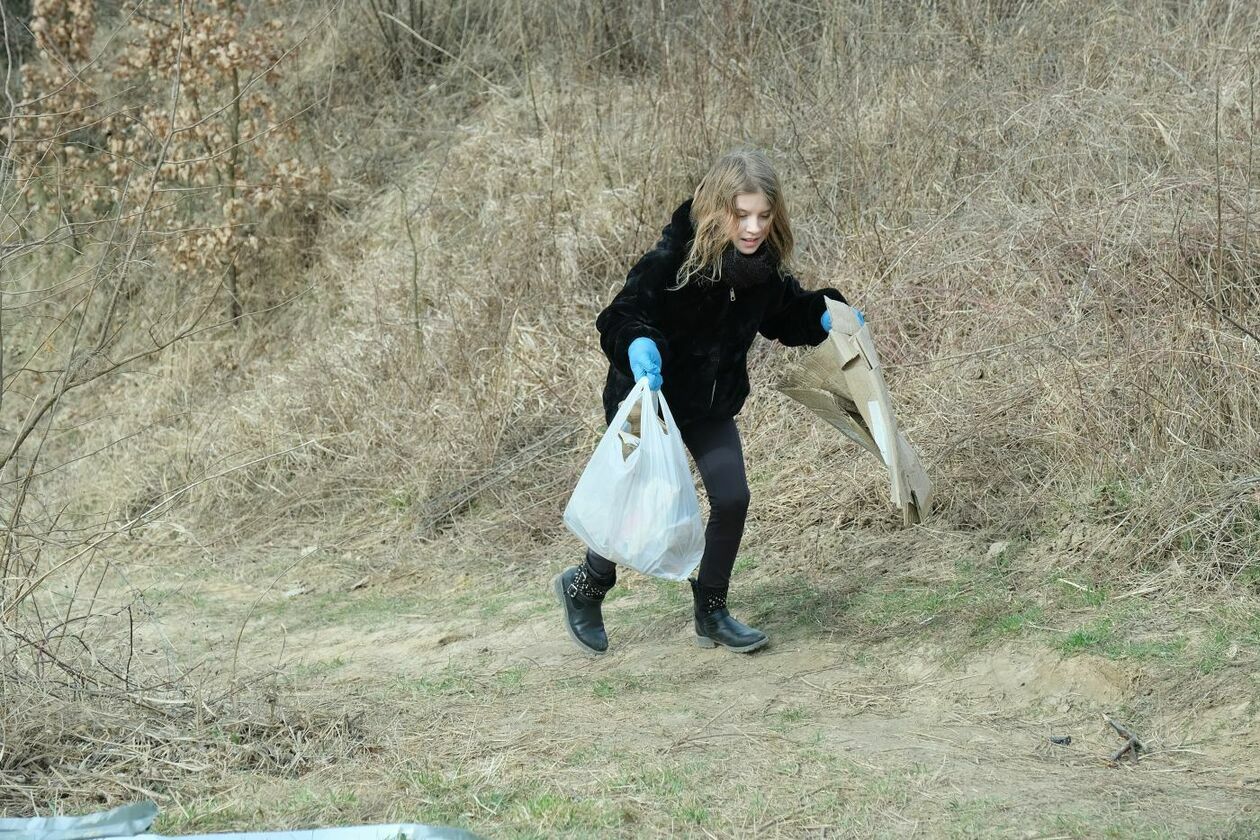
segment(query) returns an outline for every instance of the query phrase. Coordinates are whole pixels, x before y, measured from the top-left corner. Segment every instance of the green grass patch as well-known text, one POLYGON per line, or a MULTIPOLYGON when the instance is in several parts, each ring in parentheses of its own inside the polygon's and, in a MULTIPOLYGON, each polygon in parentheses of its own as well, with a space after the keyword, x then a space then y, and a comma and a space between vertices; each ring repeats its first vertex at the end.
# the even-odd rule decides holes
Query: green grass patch
POLYGON ((592 692, 595 696, 605 700, 617 696, 617 689, 615 683, 611 680, 602 678, 595 681, 592 692))
POLYGON ((703 806, 697 805, 684 805, 674 810, 673 813, 678 819, 684 823, 698 825, 703 825, 709 822, 711 818, 709 810, 703 806))
POLYGON ((407 805, 400 816, 402 821, 439 824, 458 827, 468 827, 470 819, 475 815, 484 815, 487 811, 495 817, 510 808, 519 797, 515 788, 489 783, 482 777, 429 770, 404 769, 398 776, 399 799, 407 805))
POLYGON ((1007 803, 995 797, 979 797, 972 799, 951 799, 945 803, 945 814, 948 819, 946 826, 946 835, 952 838, 984 838, 992 836, 993 828, 1004 821, 1001 814, 1010 807, 1007 803))
POLYGON ((1102 618, 1080 627, 1064 636, 1056 646, 1063 654, 1071 654, 1097 650, 1110 642, 1113 630, 1111 619, 1102 618))
POLYGON ((596 837, 600 830, 614 829, 621 821, 621 814, 610 802, 576 797, 559 791, 548 791, 520 800, 509 816, 522 824, 525 831, 520 837, 550 838, 558 831, 580 831, 596 837))
POLYGON ((449 665, 434 673, 418 677, 399 677, 394 683, 396 690, 404 693, 409 699, 418 699, 461 696, 470 697, 485 693, 490 690, 491 684, 480 670, 449 665))
POLYGON ((894 628, 903 633, 914 633, 920 631, 933 632, 948 622, 939 619, 953 617, 970 599, 969 595, 955 584, 936 587, 914 587, 867 590, 854 594, 847 606, 849 622, 873 632, 884 633, 894 628))
POLYGON ((417 499, 417 495, 414 489, 410 488, 405 488, 394 491, 385 498, 385 505, 396 510, 406 510, 413 506, 417 499))
POLYGON ((759 559, 755 554, 747 553, 738 557, 734 565, 732 573, 733 577, 737 575, 741 576, 756 569, 759 565, 759 559))
POLYGON ((1200 648, 1197 663, 1198 670, 1205 675, 1217 671, 1229 662, 1229 653, 1236 643, 1232 635, 1226 629, 1218 627, 1212 630, 1206 640, 1200 648))
POLYGON ((808 710, 802 707, 789 707, 780 711, 778 715, 779 719, 785 723, 793 724, 801 722, 809 718, 809 714, 808 710))
POLYGON ((582 673, 572 674, 550 678, 546 684, 551 688, 567 693, 573 702, 582 702, 591 697, 612 701, 650 692, 656 693, 674 691, 681 681, 691 679, 683 673, 637 673, 622 671, 610 671, 596 674, 582 673))
POLYGON ((788 706, 772 714, 770 718, 772 728, 780 732, 784 732, 796 728, 809 721, 811 714, 808 708, 800 706, 788 706))
POLYGON ((357 811, 359 803, 358 795, 354 791, 337 788, 320 789, 309 787, 302 787, 292 793, 287 802, 283 803, 282 807, 286 812, 303 815, 297 819, 298 824, 305 824, 316 821, 323 822, 331 815, 340 814, 352 814, 357 811))
POLYGON ((1110 658, 1140 660, 1171 660, 1179 658, 1185 651, 1188 643, 1186 637, 1178 636, 1172 639, 1164 640, 1126 640, 1115 646, 1110 646, 1104 651, 1110 658))
POLYGON ((670 681, 661 676, 650 678, 644 675, 616 672, 601 675, 592 679, 582 676, 569 677, 558 681, 555 685, 577 692, 590 692, 594 697, 611 700, 625 695, 656 689, 668 688, 670 681))
POLYGON ((1057 596, 1056 600, 1060 605, 1070 607, 1090 607, 1097 608, 1103 606, 1107 602, 1109 595, 1107 588, 1063 577, 1058 577, 1053 580, 1054 589, 1057 596))
POLYGON ((1250 604, 1242 604, 1216 610, 1209 616, 1206 636, 1196 650, 1198 670, 1202 673, 1211 673, 1220 669, 1244 652, 1253 655, 1260 651, 1260 612, 1250 604))
POLYGON ((974 626, 973 635, 986 642, 997 639, 1017 637, 1032 629, 1033 625, 1042 625, 1045 620, 1045 611, 1041 605, 1027 598, 1020 598, 1011 603, 996 603, 991 607, 984 604, 978 605, 974 626))
POLYGON ((1035 836, 1058 836, 1084 840, 1168 840, 1185 836, 1183 831, 1174 829, 1166 824, 1153 822, 1137 816, 1127 816, 1114 818, 1076 813, 1061 813, 1049 816, 1044 820, 1035 836))
POLYGON ((691 785, 691 780, 681 768, 668 766, 660 768, 647 768, 637 771, 622 779, 617 787, 626 791, 649 794, 652 798, 669 801, 681 797, 691 785))
POLYGON ((701 759, 663 765, 642 767, 624 775, 615 783, 614 788, 619 796, 628 796, 653 802, 653 807, 680 823, 693 826, 707 826, 715 819, 711 810, 714 780, 721 774, 709 761, 701 759))
POLYGON ((498 672, 494 676, 494 682, 499 693, 508 695, 520 693, 523 687, 524 678, 528 671, 527 666, 512 666, 498 672))
POLYGON ((1055 647, 1065 655, 1092 653, 1112 659, 1144 661, 1161 660, 1173 660, 1181 657, 1188 645, 1188 639, 1181 634, 1168 638, 1132 638, 1122 634, 1119 628, 1124 623, 1112 616, 1102 616, 1082 625, 1059 639, 1055 647))
POLYGON ((798 578, 777 578, 756 583, 743 592, 736 590, 732 592, 731 609, 738 616, 755 626, 773 628, 779 632, 805 628, 814 633, 819 629, 831 630, 841 623, 849 606, 850 593, 818 587, 798 578))

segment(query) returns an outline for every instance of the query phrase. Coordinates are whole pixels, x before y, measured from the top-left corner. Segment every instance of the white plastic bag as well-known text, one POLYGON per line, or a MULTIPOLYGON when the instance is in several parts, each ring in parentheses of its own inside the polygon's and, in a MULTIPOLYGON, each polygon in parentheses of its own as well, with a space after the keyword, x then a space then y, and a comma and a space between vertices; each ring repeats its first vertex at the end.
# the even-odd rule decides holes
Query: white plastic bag
POLYGON ((663 394, 656 393, 664 420, 656 415, 646 377, 639 380, 621 405, 576 486, 563 515, 566 526, 598 555, 649 575, 674 580, 685 580, 699 563, 704 549, 704 531, 694 484, 679 433, 663 394), (640 405, 641 434, 637 447, 623 456, 623 427, 636 404, 640 405))

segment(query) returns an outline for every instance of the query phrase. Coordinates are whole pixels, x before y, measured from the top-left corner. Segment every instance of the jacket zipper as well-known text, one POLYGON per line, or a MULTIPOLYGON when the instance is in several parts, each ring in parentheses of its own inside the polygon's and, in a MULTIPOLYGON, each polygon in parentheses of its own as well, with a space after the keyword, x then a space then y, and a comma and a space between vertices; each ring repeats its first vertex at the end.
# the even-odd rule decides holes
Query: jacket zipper
MULTIPOLYGON (((712 409, 715 401, 717 378, 717 371, 715 370, 713 383, 712 384, 709 406, 710 412, 712 409)), ((736 302, 736 295, 734 287, 731 287, 729 291, 729 297, 731 302, 736 302)))

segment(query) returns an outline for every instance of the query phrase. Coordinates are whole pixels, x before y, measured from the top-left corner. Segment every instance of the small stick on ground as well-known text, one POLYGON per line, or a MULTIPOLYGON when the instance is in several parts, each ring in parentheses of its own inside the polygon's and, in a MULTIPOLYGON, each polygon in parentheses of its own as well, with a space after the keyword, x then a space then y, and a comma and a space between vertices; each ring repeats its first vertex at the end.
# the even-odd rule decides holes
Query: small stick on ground
POLYGON ((1134 762, 1139 761, 1139 753, 1146 748, 1145 744, 1124 725, 1108 717, 1104 717, 1106 721, 1120 736, 1126 740, 1125 744, 1110 757, 1110 761, 1114 763, 1119 761, 1126 753, 1130 754, 1134 762))

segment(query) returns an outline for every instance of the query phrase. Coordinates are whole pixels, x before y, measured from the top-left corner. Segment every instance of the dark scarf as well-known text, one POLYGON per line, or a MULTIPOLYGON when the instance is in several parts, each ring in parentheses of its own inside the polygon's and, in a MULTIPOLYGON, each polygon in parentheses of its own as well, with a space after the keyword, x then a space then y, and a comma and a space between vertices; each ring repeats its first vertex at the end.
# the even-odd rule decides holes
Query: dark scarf
POLYGON ((733 245, 728 245, 721 256, 721 271, 719 276, 715 277, 710 273, 710 281, 720 279, 721 283, 734 289, 743 289, 769 281, 778 273, 778 261, 773 251, 764 241, 757 251, 750 255, 741 254, 733 245))

